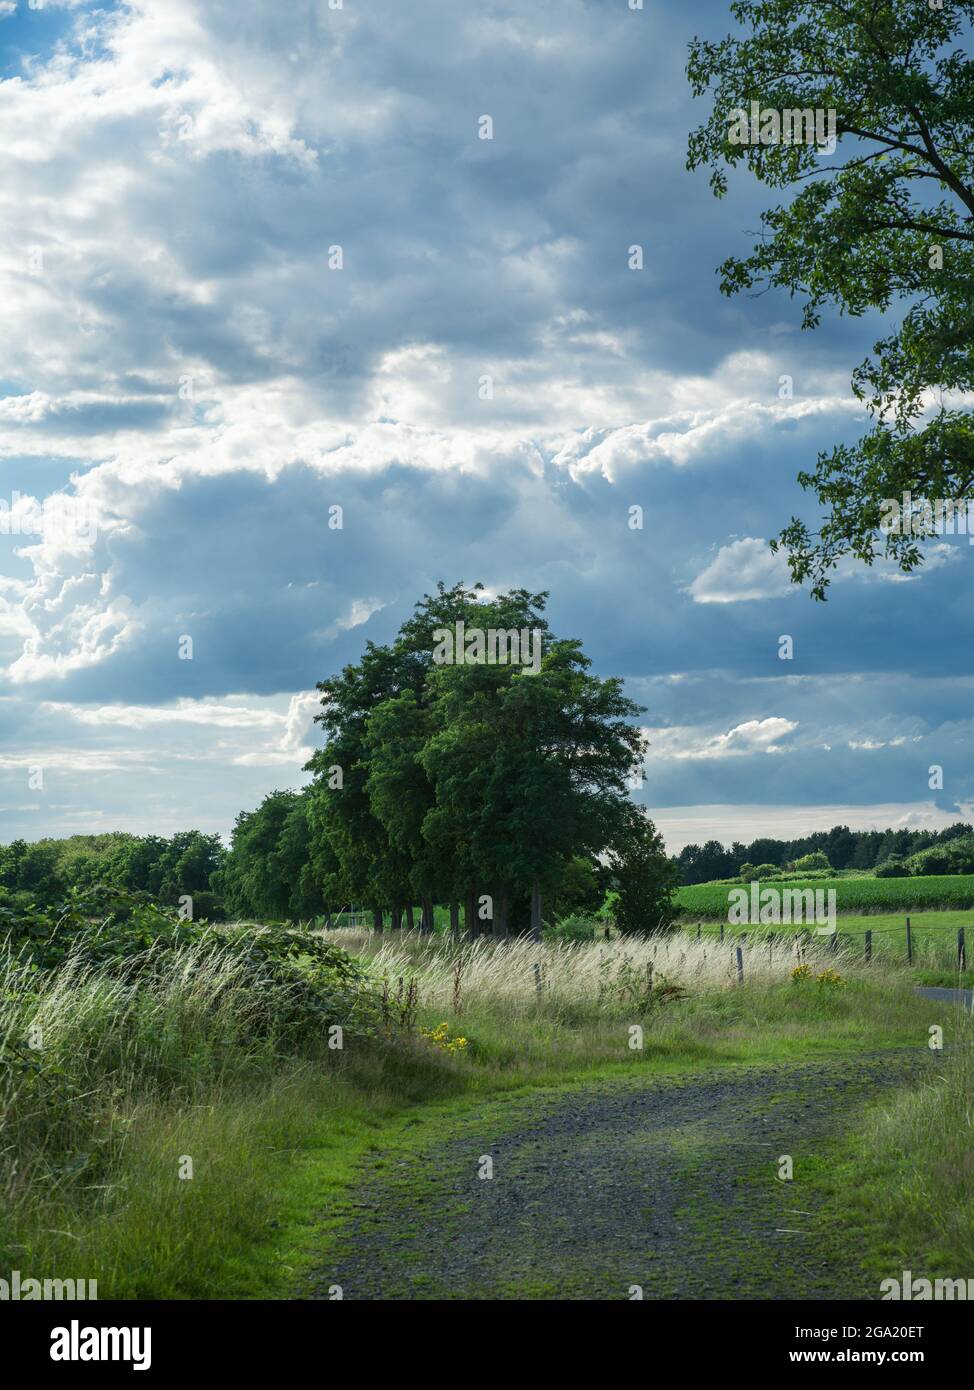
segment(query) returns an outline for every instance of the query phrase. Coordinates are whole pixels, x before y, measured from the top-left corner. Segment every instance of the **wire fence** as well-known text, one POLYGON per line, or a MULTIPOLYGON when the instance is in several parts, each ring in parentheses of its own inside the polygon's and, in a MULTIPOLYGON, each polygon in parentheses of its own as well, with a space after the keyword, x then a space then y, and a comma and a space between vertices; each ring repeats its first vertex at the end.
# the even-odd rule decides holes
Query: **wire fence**
POLYGON ((966 927, 929 923, 916 927, 907 915, 902 925, 887 927, 846 930, 802 927, 792 932, 781 928, 749 927, 741 929, 724 923, 701 922, 683 929, 700 941, 704 935, 723 941, 727 940, 735 947, 750 943, 768 944, 772 947, 790 941, 796 954, 813 941, 835 952, 861 949, 864 959, 870 961, 875 954, 890 958, 904 959, 908 964, 937 969, 947 968, 963 973, 967 968, 966 927))

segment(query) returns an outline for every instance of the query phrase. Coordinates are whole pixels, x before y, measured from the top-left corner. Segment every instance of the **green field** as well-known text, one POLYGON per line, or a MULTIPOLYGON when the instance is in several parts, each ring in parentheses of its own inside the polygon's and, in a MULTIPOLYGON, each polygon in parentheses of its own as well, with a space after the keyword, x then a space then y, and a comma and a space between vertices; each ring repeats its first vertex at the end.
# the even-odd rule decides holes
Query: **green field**
MULTIPOLYGON (((835 890, 837 912, 843 916, 974 909, 974 875, 938 875, 881 879, 872 877, 852 878, 806 879, 782 882, 767 880, 763 886, 802 890, 835 890)), ((725 882, 683 886, 677 890, 676 899, 683 917, 692 920, 728 920, 729 894, 735 886, 725 882)))

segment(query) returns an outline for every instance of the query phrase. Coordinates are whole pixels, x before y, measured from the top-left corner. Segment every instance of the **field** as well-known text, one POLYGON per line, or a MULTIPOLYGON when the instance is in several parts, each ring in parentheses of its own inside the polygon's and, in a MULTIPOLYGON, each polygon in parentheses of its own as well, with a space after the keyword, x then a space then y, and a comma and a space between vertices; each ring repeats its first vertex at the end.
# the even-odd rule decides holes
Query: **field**
MULTIPOLYGON (((327 934, 362 960, 386 1022, 346 1037, 343 1050, 331 1050, 298 981, 254 993, 252 954, 243 943, 216 957, 193 946, 175 949, 149 979, 67 961, 41 981, 10 972, 1 984, 0 1037, 9 1060, 0 1149, 6 1158, 0 1252, 12 1266, 97 1278, 102 1298, 300 1296, 300 1280, 325 1264, 357 1209, 356 1184, 369 1155, 405 1179, 416 1144, 437 1150, 489 1115, 502 1135, 507 1114, 532 1116, 542 1089, 571 1101, 578 1088, 709 1080, 715 1075, 761 1077, 771 1105, 780 1067, 818 1065, 824 1081, 878 1049, 906 1050, 924 1060, 928 1024, 945 1022, 943 1007, 916 997, 906 972, 812 945, 806 974, 794 980, 795 959, 756 940, 744 946, 744 983, 726 951, 705 937, 598 941, 584 945, 457 945, 441 938, 346 931, 327 934), (34 1065, 18 1043, 35 1026, 43 1033, 43 1065, 34 1065), (181 1163, 193 1158, 192 1181, 182 1180, 181 1163)), ((974 1177, 965 1161, 965 1133, 945 1132, 940 1163, 916 1186, 928 1110, 969 1107, 968 1022, 957 1013, 955 1069, 886 1114, 884 1188, 872 1187, 878 1210, 861 1213, 864 1251, 891 1235, 889 1212, 908 1186, 901 1213, 913 1257, 955 1262, 970 1255, 963 1221, 944 1234, 939 1212, 971 1213, 974 1177)), ((528 1283, 514 1281, 511 1296, 534 1296, 528 1283)), ((855 1183, 834 1200, 852 1202, 855 1183)))
MULTIPOLYGON (((902 878, 845 877, 788 881, 779 884, 774 880, 767 880, 766 886, 794 890, 835 891, 837 913, 844 915, 885 914, 900 912, 974 909, 974 875, 937 875, 902 878)), ((676 899, 684 918, 693 921, 707 919, 728 921, 729 894, 736 885, 721 883, 682 886, 677 890, 676 899)))

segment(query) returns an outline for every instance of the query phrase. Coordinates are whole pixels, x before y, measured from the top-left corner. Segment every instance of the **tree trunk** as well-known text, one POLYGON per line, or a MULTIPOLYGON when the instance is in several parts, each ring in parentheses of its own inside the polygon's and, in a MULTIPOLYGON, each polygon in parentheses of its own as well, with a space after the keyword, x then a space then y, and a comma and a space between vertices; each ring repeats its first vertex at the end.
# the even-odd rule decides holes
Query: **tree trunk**
POLYGON ((373 929, 378 934, 383 933, 383 913, 381 908, 373 908, 373 929))
POLYGON ((421 899, 421 908, 422 912, 420 929, 421 933, 428 935, 432 934, 434 930, 434 904, 431 898, 425 897, 421 899))
POLYGON ((531 891, 531 914, 530 935, 531 941, 541 942, 542 914, 542 900, 539 880, 535 878, 532 882, 531 891))
POLYGON ((493 924, 493 937, 498 940, 506 940, 509 934, 508 919, 508 902, 506 888, 498 883, 495 887, 493 902, 494 911, 493 924))
POLYGON ((477 895, 475 890, 470 890, 465 894, 464 911, 466 935, 469 942, 474 942, 477 938, 479 930, 479 924, 477 918, 477 895))
POLYGON ((325 919, 325 930, 333 930, 333 921, 332 914, 328 912, 325 919))
POLYGON ((415 927, 413 906, 411 902, 406 904, 406 917, 407 927, 409 931, 413 931, 415 927))
POLYGON ((391 911, 391 930, 401 930, 402 926, 403 910, 401 904, 393 904, 391 911))
POLYGON ((450 934, 453 939, 459 939, 460 935, 460 909, 458 903, 453 902, 449 904, 450 918, 450 934))

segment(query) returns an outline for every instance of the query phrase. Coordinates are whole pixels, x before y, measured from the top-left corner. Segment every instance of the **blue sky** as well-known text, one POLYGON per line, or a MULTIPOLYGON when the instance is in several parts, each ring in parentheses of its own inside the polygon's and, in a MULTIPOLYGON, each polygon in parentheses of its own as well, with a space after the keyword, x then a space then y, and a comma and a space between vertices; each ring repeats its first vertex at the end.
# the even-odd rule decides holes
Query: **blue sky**
POLYGON ((684 166, 687 131, 703 116, 683 78, 687 39, 727 31, 727 4, 579 0, 462 4, 454 0, 292 0, 143 0, 131 5, 46 4, 35 9, 0 2, 3 253, 0 257, 0 490, 13 534, 0 535, 0 839, 116 828, 165 832, 191 825, 223 832, 270 788, 301 784, 301 766, 316 743, 314 683, 393 631, 437 579, 548 589, 553 628, 582 638, 600 673, 624 675, 652 737, 642 793, 674 850, 689 840, 800 833, 833 824, 936 826, 972 817, 970 551, 965 537, 935 545, 918 577, 849 566, 823 606, 793 588, 765 542, 794 514, 816 516, 794 478, 821 450, 864 431, 847 380, 881 325, 830 316, 816 333, 800 333, 798 304, 780 295, 724 300, 714 270, 727 254, 746 251, 767 195, 742 174, 721 203, 684 166), (644 246, 644 270, 628 269, 631 245, 644 246), (778 660, 780 635, 793 637, 794 660, 778 660), (944 790, 929 790, 932 764, 943 766, 944 790), (645 509, 641 532, 627 525, 633 505, 645 509), (478 139, 481 116, 493 118, 493 140, 478 139), (193 637, 193 660, 179 659, 180 637, 193 637), (779 398, 781 376, 794 378, 794 398, 779 398), (328 528, 331 506, 343 508, 343 529, 328 528))

